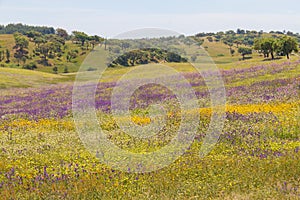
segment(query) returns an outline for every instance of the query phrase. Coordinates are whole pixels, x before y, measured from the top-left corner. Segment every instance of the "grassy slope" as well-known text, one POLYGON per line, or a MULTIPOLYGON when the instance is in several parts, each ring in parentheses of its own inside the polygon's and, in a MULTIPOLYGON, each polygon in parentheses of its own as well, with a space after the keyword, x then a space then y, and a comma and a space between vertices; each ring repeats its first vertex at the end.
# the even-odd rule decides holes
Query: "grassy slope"
MULTIPOLYGON (((73 44, 69 41, 67 41, 66 49, 63 49, 64 53, 61 60, 57 58, 53 59, 49 59, 49 61, 52 65, 56 65, 58 67, 58 71, 59 73, 63 73, 65 67, 68 67, 68 71, 71 72, 76 72, 87 54, 87 50, 81 50, 81 48, 77 45, 73 44), (77 49, 79 52, 79 56, 70 62, 67 62, 66 59, 65 60, 67 52, 72 49, 77 49)), ((14 57, 14 52, 13 48, 14 44, 14 39, 12 34, 8 35, 8 34, 1 35, 0 33, 0 50, 4 50, 9 49, 10 53, 10 58, 11 62, 8 64, 6 64, 4 59, 1 63, 0 61, 0 66, 3 67, 19 68, 21 67, 16 65, 17 61, 14 57)), ((34 62, 37 63, 40 59, 41 61, 40 57, 36 56, 33 55, 32 52, 35 47, 35 43, 31 42, 29 44, 29 53, 28 55, 29 59, 27 59, 26 63, 34 62)), ((52 67, 54 66, 50 66, 46 67, 38 63, 38 67, 37 71, 39 71, 51 73, 53 72, 52 67)))
MULTIPOLYGON (((72 62, 66 62, 64 54, 62 60, 57 59, 50 59, 50 63, 55 63, 59 70, 59 75, 54 75, 51 66, 47 67, 38 64, 38 69, 35 71, 16 69, 21 67, 19 67, 14 64, 5 64, 4 60, 0 64, 0 88, 21 87, 29 87, 68 81, 73 81, 76 76, 75 72, 79 69, 80 65, 86 57, 87 53, 86 51, 82 51, 79 46, 71 43, 72 42, 67 42, 67 49, 64 50, 65 54, 71 49, 78 49, 80 55, 72 62), (67 66, 70 73, 64 75, 62 70, 67 66), (48 73, 41 73, 46 72, 48 73)), ((229 47, 221 42, 209 42, 206 38, 203 46, 220 69, 227 70, 234 68, 247 68, 258 65, 267 65, 274 62, 278 63, 287 62, 286 57, 275 61, 265 61, 259 54, 254 52, 251 59, 243 61, 242 62, 241 57, 237 52, 237 46, 232 47, 236 52, 234 56, 230 55, 229 47)), ((105 78, 105 81, 111 81, 116 80, 122 76, 125 73, 131 70, 133 68, 108 68, 104 74, 105 78)), ((13 35, 0 35, 0 50, 10 49, 11 53, 11 60, 14 60, 13 55, 13 50, 14 40, 13 35)), ((189 63, 180 64, 168 63, 167 65, 171 66, 180 71, 185 72, 190 72, 192 69, 189 63)), ((199 53, 199 47, 193 45, 186 48, 187 54, 191 55, 199 53)), ((280 77, 270 76, 266 77, 257 77, 257 80, 247 80, 240 83, 234 83, 240 85, 262 80, 265 78, 272 79, 280 77)), ((34 57, 30 54, 28 55, 32 58, 27 60, 27 63, 40 60, 40 57, 34 57)), ((34 43, 30 42, 29 49, 31 53, 34 48, 34 43)), ((299 59, 298 55, 292 56, 291 61, 299 59)), ((281 73, 281 77, 286 76, 281 73)), ((103 63, 103 60, 99 61, 103 63)))
MULTIPOLYGON (((37 166, 43 170, 43 166, 49 166, 48 174, 57 172, 51 172, 52 168, 58 171, 63 169, 61 161, 79 164, 79 168, 86 169, 90 172, 100 171, 100 177, 95 173, 87 174, 81 173, 79 178, 72 178, 62 183, 48 183, 37 185, 41 189, 34 190, 20 189, 21 197, 34 198, 40 196, 47 198, 58 198, 68 194, 69 198, 80 196, 89 199, 95 198, 112 199, 121 196, 125 199, 143 199, 147 198, 151 199, 196 199, 200 198, 207 199, 216 199, 217 195, 221 199, 277 199, 298 198, 291 191, 299 182, 296 176, 299 172, 299 155, 293 152, 294 146, 299 145, 288 141, 275 139, 262 143, 233 145, 225 142, 218 145, 210 155, 200 160, 198 156, 198 142, 191 151, 168 168, 154 173, 141 175, 122 173, 116 174, 107 169, 85 151, 74 129, 72 120, 68 119, 59 121, 45 119, 29 130, 18 129, 15 133, 11 142, 6 135, 0 135, 4 147, 15 159, 11 159, 2 152, 3 159, 0 163, 1 170, 9 171, 12 166, 18 166, 18 173, 30 176, 36 172, 32 169, 37 166), (258 148, 271 148, 273 144, 283 149, 286 148, 290 155, 277 158, 261 159, 257 157, 249 157, 237 154, 242 147, 251 150, 258 148), (15 149, 24 149, 22 153, 17 153, 15 149), (289 189, 284 189, 284 185, 287 181, 289 189), (290 182, 293 178, 297 179, 294 183, 290 182), (43 149, 49 145, 49 149, 43 149)), ((71 73, 63 76, 27 70, 4 68, 0 68, 0 88, 37 86, 73 80, 77 73, 71 73)), ((285 58, 274 61, 265 61, 257 55, 253 55, 253 60, 239 61, 240 55, 231 56, 227 47, 219 43, 206 43, 202 46, 208 46, 208 51, 217 64, 219 68, 227 70, 234 68, 247 68, 252 66, 286 62, 285 58), (217 56, 222 53, 225 56, 217 56)), ((299 65, 295 71, 286 72, 282 74, 271 74, 244 80, 230 84, 243 85, 268 79, 276 79, 284 77, 299 76, 300 70, 299 65)), ((232 121, 230 127, 234 130, 240 130, 256 127, 260 131, 260 127, 264 130, 275 125, 272 121, 265 123, 261 122, 253 124, 249 121, 242 124, 232 121)), ((110 68, 105 73, 106 81, 116 80, 133 68, 110 68)), ((191 69, 189 64, 178 64, 170 63, 166 65, 174 66, 176 70, 189 72, 191 69)), ((13 198, 14 189, 12 185, 4 194, 4 198, 13 198)), ((24 122, 20 118, 20 122, 16 122, 16 127, 20 126, 24 127, 24 122)), ((50 67, 37 69, 40 70, 51 71, 50 67)), ((191 47, 189 51, 194 51, 198 47, 191 47)), ((293 128, 281 126, 288 131, 293 128)), ((24 177, 24 182, 32 180, 24 177)), ((299 59, 295 55, 292 60, 299 59)))
POLYGON ((0 87, 1 89, 5 88, 18 87, 37 87, 43 85, 56 83, 69 80, 69 77, 58 75, 41 72, 27 70, 10 68, 0 68, 0 87))

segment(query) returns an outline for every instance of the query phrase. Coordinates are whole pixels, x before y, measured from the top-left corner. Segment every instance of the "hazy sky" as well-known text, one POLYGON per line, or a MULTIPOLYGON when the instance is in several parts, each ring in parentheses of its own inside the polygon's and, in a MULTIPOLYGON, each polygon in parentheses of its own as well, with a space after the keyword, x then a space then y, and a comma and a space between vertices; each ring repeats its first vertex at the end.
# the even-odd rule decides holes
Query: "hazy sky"
POLYGON ((241 28, 246 29, 263 30, 267 31, 272 30, 290 30, 296 32, 300 32, 300 0, 286 0, 282 1, 272 0, 179 0, 153 0, 149 1, 141 0, 110 0, 106 1, 98 0, 93 1, 89 0, 74 1, 66 0, 0 0, 0 24, 16 23, 18 22, 35 25, 43 25, 66 28, 69 32, 76 30, 84 31, 90 34, 97 34, 103 36, 111 37, 123 32, 141 28, 160 28, 172 30, 184 34, 194 34, 200 32, 216 31, 241 28))

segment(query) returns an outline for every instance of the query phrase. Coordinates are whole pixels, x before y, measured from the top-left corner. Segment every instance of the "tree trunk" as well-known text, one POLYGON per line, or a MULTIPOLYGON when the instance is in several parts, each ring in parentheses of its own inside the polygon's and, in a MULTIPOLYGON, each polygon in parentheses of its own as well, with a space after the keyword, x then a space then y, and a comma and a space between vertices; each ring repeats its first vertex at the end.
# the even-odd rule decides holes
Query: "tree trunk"
POLYGON ((287 53, 287 59, 290 59, 289 53, 287 53))
POLYGON ((271 55, 273 61, 274 59, 274 53, 272 51, 271 55))

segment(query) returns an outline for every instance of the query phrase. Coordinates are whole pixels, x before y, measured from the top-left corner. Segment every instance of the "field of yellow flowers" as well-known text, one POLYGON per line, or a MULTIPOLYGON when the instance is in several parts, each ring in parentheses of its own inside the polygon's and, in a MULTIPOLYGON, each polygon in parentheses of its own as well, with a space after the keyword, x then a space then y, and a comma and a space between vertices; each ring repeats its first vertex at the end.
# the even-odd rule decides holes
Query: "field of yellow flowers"
MULTIPOLYGON (((221 72, 224 77, 227 95, 226 116, 224 128, 217 144, 207 156, 200 158, 199 153, 211 116, 207 91, 203 90, 203 80, 196 74, 185 72, 184 76, 189 80, 196 92, 197 97, 201 100, 199 109, 190 112, 199 112, 201 118, 196 138, 186 153, 169 166, 157 171, 144 173, 131 173, 130 169, 126 172, 115 170, 104 164, 100 163, 98 159, 86 150, 79 137, 72 116, 72 83, 61 83, 34 88, 15 88, 2 90, 0 98, 0 199, 300 199, 300 193, 300 60, 286 63, 262 65, 238 69, 226 69, 221 72)), ((97 99, 95 103, 101 127, 109 133, 108 138, 121 148, 136 152, 149 152, 157 150, 167 144, 170 140, 169 130, 178 128, 178 113, 170 110, 167 114, 167 125, 161 133, 150 139, 135 139, 120 131, 110 112, 110 94, 116 82, 103 82, 96 91, 97 99)), ((151 92, 153 88, 147 87, 136 93, 140 100, 132 104, 133 114, 130 119, 141 127, 152 122, 141 103, 151 104, 153 99, 160 101, 173 98, 172 94, 162 88, 158 93, 151 92)))

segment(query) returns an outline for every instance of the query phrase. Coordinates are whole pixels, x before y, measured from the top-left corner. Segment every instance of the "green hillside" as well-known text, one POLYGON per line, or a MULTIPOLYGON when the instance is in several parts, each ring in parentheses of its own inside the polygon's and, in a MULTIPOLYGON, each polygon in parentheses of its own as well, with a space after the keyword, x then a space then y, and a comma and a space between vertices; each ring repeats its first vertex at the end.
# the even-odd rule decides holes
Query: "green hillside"
MULTIPOLYGON (((74 73, 78 71, 81 64, 89 53, 99 47, 108 54, 106 61, 100 60, 104 65, 116 67, 121 66, 132 66, 140 64, 168 62, 198 62, 203 53, 203 49, 207 52, 218 66, 225 69, 241 67, 256 64, 272 62, 270 54, 279 62, 286 61, 288 56, 292 60, 298 59, 297 47, 298 49, 299 34, 295 34, 290 32, 284 33, 272 31, 268 33, 242 30, 213 33, 200 33, 193 36, 164 37, 160 38, 132 39, 119 40, 115 39, 105 39, 98 36, 90 36, 83 32, 74 31, 69 35, 64 29, 56 29, 55 34, 46 32, 53 29, 49 28, 38 27, 29 31, 33 27, 27 26, 21 26, 21 28, 16 25, 8 28, 5 32, 10 32, 14 30, 19 30, 24 34, 0 34, 0 68, 14 68, 32 70, 56 74, 63 74, 74 73), (287 56, 283 48, 286 41, 295 43, 293 47, 289 47, 287 56), (155 48, 158 52, 150 51, 155 48)), ((90 66, 89 71, 97 70, 90 66)), ((74 78, 75 74, 68 76, 74 78)))
POLYGON ((29 70, 12 68, 0 68, 0 89, 6 88, 17 87, 37 87, 50 84, 67 81, 71 79, 71 77, 54 74, 48 73, 29 70))

